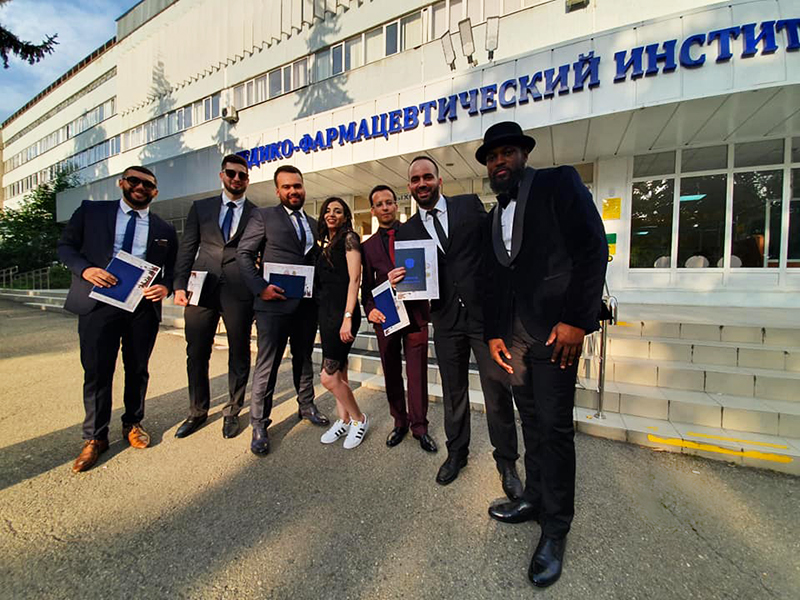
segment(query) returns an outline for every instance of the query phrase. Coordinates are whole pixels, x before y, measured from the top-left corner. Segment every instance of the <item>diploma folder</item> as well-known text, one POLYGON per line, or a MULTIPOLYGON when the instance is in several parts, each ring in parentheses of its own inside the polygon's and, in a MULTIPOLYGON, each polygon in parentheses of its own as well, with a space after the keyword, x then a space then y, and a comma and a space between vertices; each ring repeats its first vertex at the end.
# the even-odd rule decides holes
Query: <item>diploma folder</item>
POLYGON ((287 298, 294 298, 299 299, 304 297, 305 283, 305 276, 295 275, 272 273, 268 283, 276 286, 284 290, 283 295, 287 298))
POLYGON ((94 285, 88 297, 130 312, 134 311, 143 297, 143 289, 150 286, 160 271, 159 267, 141 259, 135 257, 121 250, 109 263, 104 269, 116 277, 117 283, 113 286, 106 288, 94 285))
POLYGON ((409 325, 410 322, 403 302, 397 300, 396 294, 388 281, 386 281, 372 290, 373 299, 376 307, 386 318, 385 322, 381 324, 385 335, 389 335, 409 325))

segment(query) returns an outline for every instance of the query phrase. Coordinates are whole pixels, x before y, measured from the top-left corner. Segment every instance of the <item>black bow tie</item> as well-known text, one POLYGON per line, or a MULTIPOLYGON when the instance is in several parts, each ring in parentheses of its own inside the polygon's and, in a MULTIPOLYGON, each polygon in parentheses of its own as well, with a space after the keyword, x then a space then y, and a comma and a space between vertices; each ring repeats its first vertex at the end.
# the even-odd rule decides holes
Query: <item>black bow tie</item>
POLYGON ((512 196, 506 193, 501 193, 497 195, 497 200, 502 209, 505 209, 513 198, 512 196))

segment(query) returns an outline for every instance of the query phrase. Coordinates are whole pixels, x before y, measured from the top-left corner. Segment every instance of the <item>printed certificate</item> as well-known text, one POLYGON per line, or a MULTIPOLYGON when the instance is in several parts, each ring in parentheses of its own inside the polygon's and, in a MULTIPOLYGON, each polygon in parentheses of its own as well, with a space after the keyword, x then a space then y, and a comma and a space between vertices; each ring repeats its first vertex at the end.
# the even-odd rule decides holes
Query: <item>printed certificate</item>
POLYGON ((189 279, 187 283, 187 288, 186 292, 189 305, 198 306, 199 301, 203 286, 208 273, 207 271, 191 271, 189 279))
POLYGON ((105 288, 94 285, 89 295, 90 298, 103 302, 129 312, 133 312, 143 297, 143 290, 151 285, 160 271, 160 267, 138 258, 121 250, 104 269, 116 277, 117 283, 113 286, 105 288))
POLYGON ((384 333, 387 336, 409 325, 410 323, 404 303, 398 300, 396 294, 388 280, 372 290, 373 298, 377 309, 386 317, 386 321, 382 325, 384 333))
POLYGON ((311 298, 313 293, 314 270, 313 266, 287 264, 266 262, 263 266, 263 276, 267 283, 282 288, 284 291, 283 295, 287 298, 311 298))
POLYGON ((434 300, 439 298, 438 264, 437 249, 435 240, 426 240, 402 241, 395 242, 395 267, 406 267, 406 274, 403 280, 396 285, 397 296, 398 300, 434 300))

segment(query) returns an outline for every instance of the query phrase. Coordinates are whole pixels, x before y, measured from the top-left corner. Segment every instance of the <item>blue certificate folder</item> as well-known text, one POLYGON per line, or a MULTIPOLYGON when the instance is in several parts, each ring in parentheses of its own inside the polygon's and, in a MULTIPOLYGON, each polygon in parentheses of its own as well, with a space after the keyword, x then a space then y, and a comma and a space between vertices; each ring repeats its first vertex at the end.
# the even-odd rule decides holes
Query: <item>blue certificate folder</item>
POLYGON ((304 297, 305 280, 305 276, 271 273, 269 280, 269 284, 282 288, 284 291, 283 295, 287 298, 297 298, 299 299, 304 297))
POLYGON ((93 286, 92 290, 94 293, 102 295, 122 303, 125 303, 130 294, 136 286, 145 270, 120 259, 115 257, 113 258, 105 269, 117 278, 117 284, 108 288, 93 286))
POLYGON ((395 248, 395 267, 405 267, 406 271, 404 279, 396 285, 397 292, 425 291, 427 286, 426 283, 426 271, 425 252, 424 248, 405 248, 403 249, 395 248))
POLYGON ((388 329, 395 325, 399 324, 401 320, 395 302, 394 293, 388 286, 384 291, 373 296, 376 308, 386 317, 386 321, 382 325, 384 330, 388 329))

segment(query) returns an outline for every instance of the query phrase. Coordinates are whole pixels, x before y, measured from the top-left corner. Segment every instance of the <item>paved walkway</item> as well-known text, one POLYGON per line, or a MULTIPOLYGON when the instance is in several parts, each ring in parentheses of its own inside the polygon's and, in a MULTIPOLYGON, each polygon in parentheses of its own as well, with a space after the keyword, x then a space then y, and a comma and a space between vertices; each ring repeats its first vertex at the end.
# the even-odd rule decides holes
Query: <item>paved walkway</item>
MULTIPOLYGON (((210 424, 189 438, 177 441, 173 435, 187 408, 182 337, 162 333, 153 356, 146 422, 155 446, 137 451, 120 442, 119 405, 114 412, 111 449, 94 470, 76 477, 69 469, 80 447, 81 381, 75 319, 0 302, 0 598, 165 598, 386 599, 405 598, 507 600, 532 597, 573 599, 796 598, 800 583, 799 479, 784 475, 644 449, 578 434, 578 514, 570 537, 564 577, 555 587, 539 593, 527 583, 525 573, 540 530, 535 524, 502 525, 487 518, 486 507, 502 494, 491 456, 483 414, 472 414, 473 442, 469 465, 454 484, 442 488, 432 481, 443 456, 428 456, 410 439, 390 450, 382 442, 392 426, 383 396, 360 388, 355 394, 374 424, 364 444, 354 451, 319 444, 320 429, 297 421, 289 373, 285 369, 279 379, 270 455, 261 459, 248 453, 249 431, 232 440, 221 439, 220 404, 224 395, 226 352, 218 349, 212 360, 214 407, 210 424)), ((431 433, 443 446, 442 411, 438 403, 430 409, 431 433)), ((334 401, 326 394, 318 404, 331 415, 334 401)), ((120 376, 114 397, 121 397, 120 376)))

